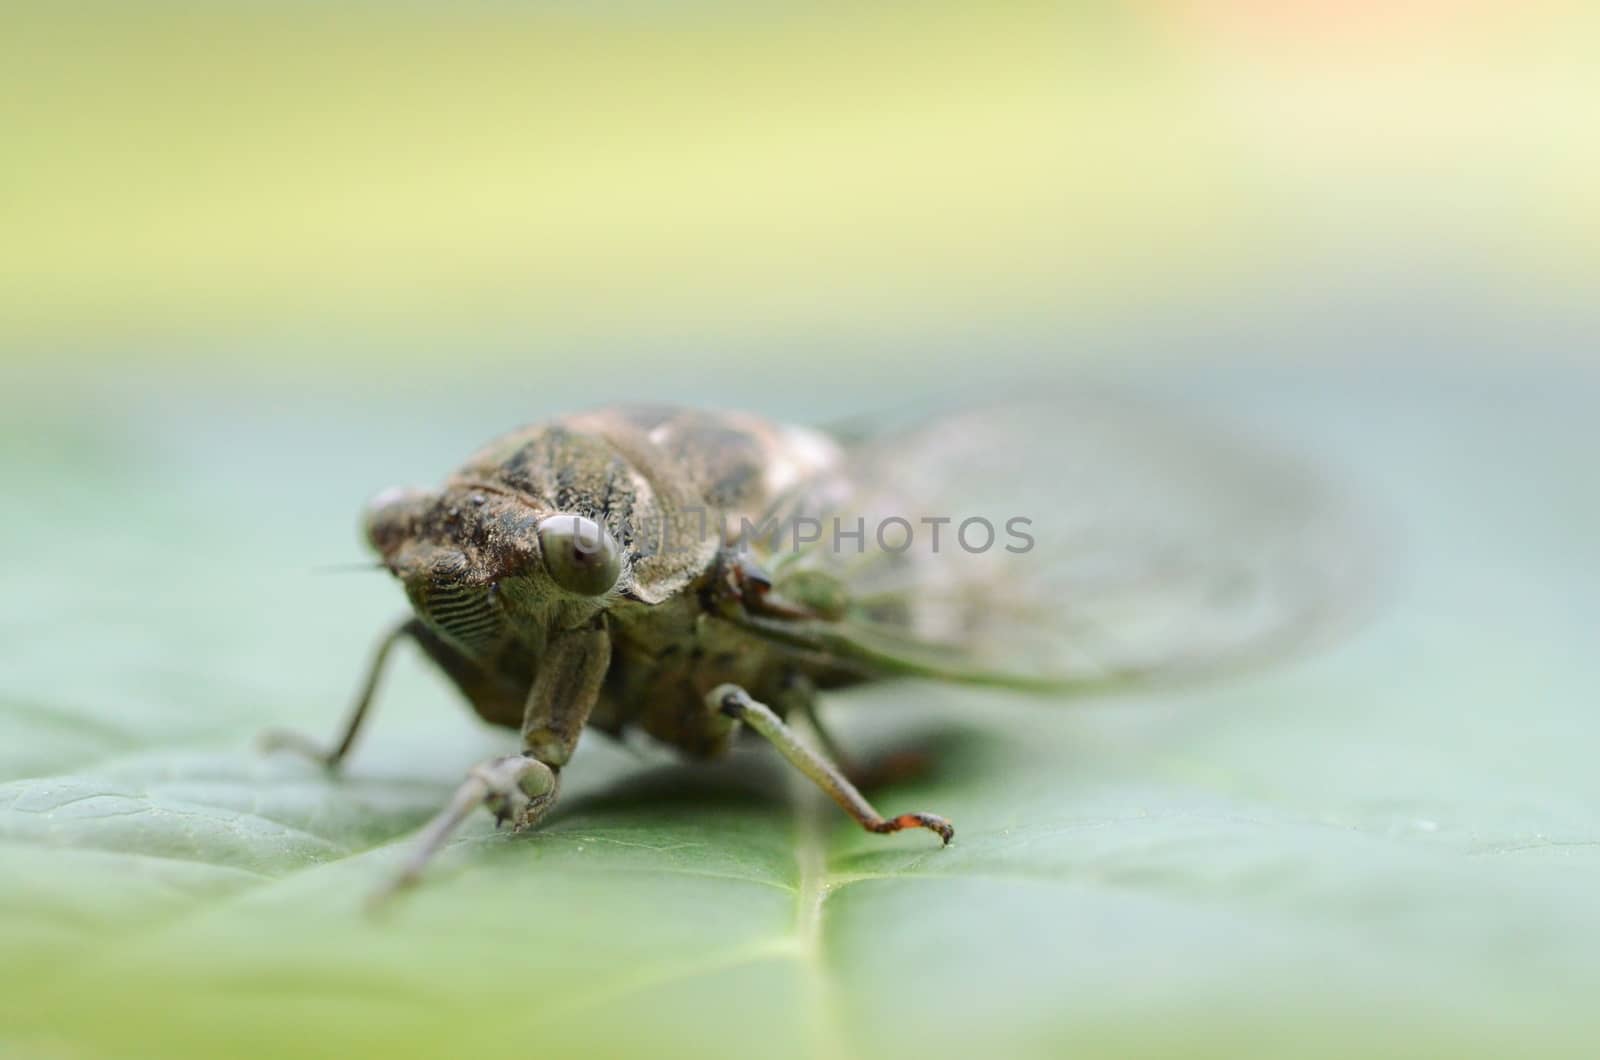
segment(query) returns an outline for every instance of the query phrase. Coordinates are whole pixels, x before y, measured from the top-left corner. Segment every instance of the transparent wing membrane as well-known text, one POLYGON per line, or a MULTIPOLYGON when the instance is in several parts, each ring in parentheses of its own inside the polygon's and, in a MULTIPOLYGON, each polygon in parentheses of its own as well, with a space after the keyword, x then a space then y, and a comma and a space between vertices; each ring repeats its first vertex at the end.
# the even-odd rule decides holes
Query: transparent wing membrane
POLYGON ((1164 408, 1102 396, 1078 396, 983 407, 857 444, 845 473, 790 499, 778 520, 811 519, 800 534, 780 532, 765 554, 781 590, 821 576, 841 586, 849 605, 835 621, 787 622, 782 637, 877 670, 1056 690, 1189 676, 1272 657, 1328 633, 1352 615, 1372 584, 1373 543, 1340 493, 1306 466, 1164 408))

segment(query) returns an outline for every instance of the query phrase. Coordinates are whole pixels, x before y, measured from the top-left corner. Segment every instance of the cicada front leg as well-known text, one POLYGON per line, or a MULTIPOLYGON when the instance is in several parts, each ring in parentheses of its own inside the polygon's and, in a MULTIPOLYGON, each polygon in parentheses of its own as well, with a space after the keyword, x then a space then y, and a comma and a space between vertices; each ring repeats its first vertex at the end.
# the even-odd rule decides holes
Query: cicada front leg
POLYGON ((838 766, 802 742, 777 714, 737 685, 725 684, 714 689, 706 698, 708 709, 736 723, 747 725, 774 745, 781 755, 816 785, 867 831, 882 834, 920 827, 935 832, 946 845, 953 839, 954 829, 944 817, 927 813, 908 813, 886 818, 872 806, 838 766))
POLYGON ((426 826, 398 873, 370 897, 371 904, 376 907, 401 890, 416 883, 425 869, 463 822, 481 805, 493 811, 498 825, 509 820, 519 831, 535 822, 554 805, 559 789, 559 774, 548 765, 525 755, 510 755, 488 760, 471 767, 467 777, 446 806, 426 826))
POLYGON ((513 831, 522 831, 535 825, 555 804, 559 791, 559 769, 569 761, 595 702, 610 659, 610 636, 602 629, 565 633, 551 640, 527 699, 522 730, 523 753, 493 758, 474 766, 448 803, 424 829, 412 851, 394 878, 372 897, 377 904, 420 879, 420 875, 464 821, 481 805, 490 810, 499 825, 509 824, 513 831))

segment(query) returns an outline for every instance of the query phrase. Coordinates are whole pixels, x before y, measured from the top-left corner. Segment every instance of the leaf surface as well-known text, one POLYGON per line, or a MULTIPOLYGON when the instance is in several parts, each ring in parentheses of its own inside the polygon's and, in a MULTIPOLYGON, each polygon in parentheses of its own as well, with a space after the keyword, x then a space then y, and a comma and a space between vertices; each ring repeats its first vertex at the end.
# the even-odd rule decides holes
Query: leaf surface
POLYGON ((25 1056, 505 1055, 860 1057, 1123 1055, 1584 1055, 1600 1028, 1591 1006, 1600 984, 1597 669, 1595 431, 1577 394, 1523 410, 1486 399, 1368 395, 1258 402, 1388 499, 1408 554, 1386 614, 1336 648, 1234 681, 1058 710, 1015 695, 904 684, 836 697, 828 707, 849 743, 866 751, 920 742, 936 751, 929 776, 873 794, 884 810, 930 809, 956 821, 957 843, 942 851, 925 834, 868 837, 795 782, 759 747, 714 767, 681 766, 656 751, 585 740, 560 809, 538 834, 511 838, 476 818, 421 888, 376 920, 360 904, 472 761, 510 747, 512 735, 482 730, 418 661, 401 663, 343 780, 250 746, 259 728, 288 724, 331 736, 373 636, 401 601, 381 576, 310 574, 351 556, 353 503, 386 472, 433 478, 475 443, 481 419, 401 432, 376 411, 364 420, 315 409, 180 403, 163 417, 14 416, 2 459, 26 504, 9 512, 0 647, 0 1052, 25 1056))

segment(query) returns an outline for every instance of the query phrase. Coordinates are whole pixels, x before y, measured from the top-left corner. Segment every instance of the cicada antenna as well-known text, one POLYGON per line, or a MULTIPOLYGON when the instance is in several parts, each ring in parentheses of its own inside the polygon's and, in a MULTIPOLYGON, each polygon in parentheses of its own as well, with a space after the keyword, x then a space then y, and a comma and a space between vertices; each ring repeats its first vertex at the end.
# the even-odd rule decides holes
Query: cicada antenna
POLYGON ((387 569, 387 565, 382 561, 357 561, 353 562, 329 564, 311 568, 311 573, 318 574, 329 574, 380 571, 387 569))

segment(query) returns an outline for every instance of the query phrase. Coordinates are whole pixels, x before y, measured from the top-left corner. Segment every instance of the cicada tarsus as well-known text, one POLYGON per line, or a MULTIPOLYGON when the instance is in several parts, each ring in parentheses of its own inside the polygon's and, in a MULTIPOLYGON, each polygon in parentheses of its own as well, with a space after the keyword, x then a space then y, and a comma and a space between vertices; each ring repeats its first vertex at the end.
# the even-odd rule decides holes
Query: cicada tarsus
POLYGON ((1268 655, 1325 627, 1351 580, 1339 511, 1322 484, 1296 464, 1138 404, 1099 398, 1043 401, 953 414, 857 441, 742 414, 652 406, 604 408, 519 429, 488 444, 436 489, 392 489, 377 495, 364 514, 365 538, 404 588, 413 612, 385 635, 340 740, 331 751, 287 733, 271 740, 336 766, 353 746, 392 648, 413 640, 487 722, 521 731, 521 752, 480 762, 421 836, 395 883, 412 883, 460 823, 481 804, 516 831, 535 825, 555 804, 562 776, 584 731, 642 731, 697 760, 721 755, 740 731, 757 733, 869 832, 927 829, 948 844, 953 825, 933 812, 879 812, 862 794, 817 713, 817 693, 867 681, 914 677, 1063 695, 1201 673, 1268 655), (818 747, 789 726, 801 716, 818 747))

